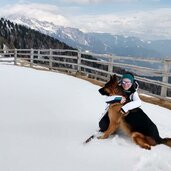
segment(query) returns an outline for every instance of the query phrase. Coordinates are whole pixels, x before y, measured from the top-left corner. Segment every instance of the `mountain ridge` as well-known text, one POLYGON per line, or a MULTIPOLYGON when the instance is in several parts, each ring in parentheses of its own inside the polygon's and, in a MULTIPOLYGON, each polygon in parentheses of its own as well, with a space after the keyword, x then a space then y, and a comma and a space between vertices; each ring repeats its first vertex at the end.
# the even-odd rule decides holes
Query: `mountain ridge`
POLYGON ((8 16, 8 19, 16 23, 24 25, 31 28, 39 31, 44 34, 46 34, 65 43, 74 48, 81 49, 79 50, 86 51, 90 51, 95 53, 110 54, 123 56, 144 57, 148 57, 165 58, 170 56, 171 52, 171 40, 143 40, 139 38, 135 37, 126 36, 120 35, 113 35, 109 33, 85 33, 80 30, 77 28, 66 27, 57 25, 54 23, 46 21, 40 21, 34 18, 30 18, 22 16, 14 15, 12 16, 8 16))
POLYGON ((42 33, 36 30, 34 30, 30 28, 23 25, 17 24, 15 24, 9 20, 2 18, 0 20, 0 46, 2 49, 5 44, 8 48, 26 49, 35 48, 49 48, 68 49, 73 49, 73 48, 62 42, 61 42, 53 37, 50 36, 42 33))

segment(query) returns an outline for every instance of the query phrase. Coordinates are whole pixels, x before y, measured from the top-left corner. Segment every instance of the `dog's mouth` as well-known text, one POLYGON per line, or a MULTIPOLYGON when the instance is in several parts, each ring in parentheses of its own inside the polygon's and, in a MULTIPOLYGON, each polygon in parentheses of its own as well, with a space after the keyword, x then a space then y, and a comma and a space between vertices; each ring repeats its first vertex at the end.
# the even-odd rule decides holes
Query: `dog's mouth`
POLYGON ((99 93, 102 95, 110 96, 108 95, 110 94, 105 91, 104 90, 102 87, 100 90, 99 88, 99 93))

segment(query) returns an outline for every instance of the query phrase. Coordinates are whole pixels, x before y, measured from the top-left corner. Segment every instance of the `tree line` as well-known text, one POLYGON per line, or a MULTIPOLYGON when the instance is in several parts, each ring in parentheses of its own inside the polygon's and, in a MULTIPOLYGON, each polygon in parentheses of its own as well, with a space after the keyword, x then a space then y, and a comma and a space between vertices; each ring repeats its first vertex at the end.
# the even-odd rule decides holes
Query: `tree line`
POLYGON ((2 49, 5 43, 5 45, 9 48, 11 49, 15 48, 20 49, 28 49, 32 48, 39 49, 43 49, 47 48, 47 49, 51 48, 58 49, 73 49, 73 48, 58 40, 54 38, 39 32, 35 30, 22 25, 16 24, 10 21, 3 18, 1 18, 0 21, 0 48, 2 49))

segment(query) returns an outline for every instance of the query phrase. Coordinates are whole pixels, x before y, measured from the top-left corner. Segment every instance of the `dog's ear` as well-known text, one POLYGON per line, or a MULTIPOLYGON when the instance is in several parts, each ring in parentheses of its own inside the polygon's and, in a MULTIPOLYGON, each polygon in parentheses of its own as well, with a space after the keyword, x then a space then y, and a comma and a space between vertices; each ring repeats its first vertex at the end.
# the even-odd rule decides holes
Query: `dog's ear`
POLYGON ((115 83, 117 81, 117 77, 115 73, 112 77, 112 79, 115 83))
POLYGON ((113 80, 113 75, 110 75, 110 80, 113 80))

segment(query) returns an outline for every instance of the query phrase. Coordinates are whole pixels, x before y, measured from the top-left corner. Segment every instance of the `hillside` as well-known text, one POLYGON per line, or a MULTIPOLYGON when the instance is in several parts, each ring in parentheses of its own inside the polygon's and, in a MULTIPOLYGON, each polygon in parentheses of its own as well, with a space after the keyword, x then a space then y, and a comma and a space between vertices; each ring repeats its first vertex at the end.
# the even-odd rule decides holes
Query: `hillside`
MULTIPOLYGON (((0 48, 3 48, 4 44, 9 48, 26 49, 33 48, 37 49, 38 48, 46 49, 44 48, 50 49, 48 48, 67 49, 73 49, 73 48, 59 41, 59 40, 52 37, 39 32, 30 28, 26 27, 22 25, 15 24, 12 22, 8 20, 1 18, 0 23, 0 48)), ((127 42, 128 43, 131 47, 134 42, 141 42, 136 39, 132 38, 132 39, 128 38, 128 42, 124 41, 127 39, 121 39, 124 37, 119 36, 112 39, 111 42, 115 40, 115 43, 122 52, 123 53, 125 53, 124 48, 121 48, 122 43, 124 42, 126 47, 127 42)), ((160 94, 160 87, 155 86, 147 84, 145 85, 141 83, 140 84, 140 88, 142 88, 154 93, 159 94, 160 94)), ((122 68, 116 67, 112 70, 115 72, 121 74, 126 71, 122 68)), ((109 43, 108 40, 111 37, 107 34, 101 34, 101 38, 106 41, 106 44, 109 43), (108 39, 105 39, 107 35, 108 39)), ((77 35, 78 36, 74 38, 75 41, 79 40, 79 36, 83 35, 79 31, 80 35, 77 35)), ((171 92, 169 89, 168 92, 168 96, 170 96, 171 92)), ((99 68, 101 66, 99 65, 95 67, 99 68)), ((91 66, 95 65, 92 62, 91 66)), ((75 33, 76 35, 77 33, 78 29, 75 33)), ((89 58, 94 58, 90 56, 89 56, 89 58)), ((98 43, 95 44, 98 46, 98 43)), ((115 48, 116 52, 118 51, 115 48)), ((129 52, 128 50, 126 53, 129 52)), ((93 46, 94 45, 90 46, 93 47, 93 46)), ((62 34, 62 29, 61 32, 62 34)), ((170 83, 170 78, 169 81, 170 83)))
MULTIPOLYGON (((96 86, 86 81, 63 74, 44 71, 40 71, 28 68, 0 64, 0 78, 1 82, 0 87, 0 102, 1 106, 0 111, 0 149, 1 153, 0 158, 0 170, 3 171, 89 171, 144 171, 171 171, 171 148, 163 145, 159 145, 154 147, 149 151, 142 149, 133 143, 131 139, 120 130, 116 136, 112 135, 108 140, 101 140, 95 139, 87 145, 83 145, 83 141, 98 129, 98 122, 105 108, 105 98, 98 93, 99 86, 96 86)), ((171 137, 171 119, 170 110, 154 105, 143 102, 142 108, 157 126, 162 137, 171 137)))
POLYGON ((52 37, 39 32, 30 28, 28 28, 22 25, 15 24, 12 22, 8 20, 1 18, 0 21, 0 48, 3 48, 3 44, 4 44, 9 48, 25 49, 36 48, 34 49, 42 48, 67 49, 73 49, 73 48, 58 40, 52 37))

